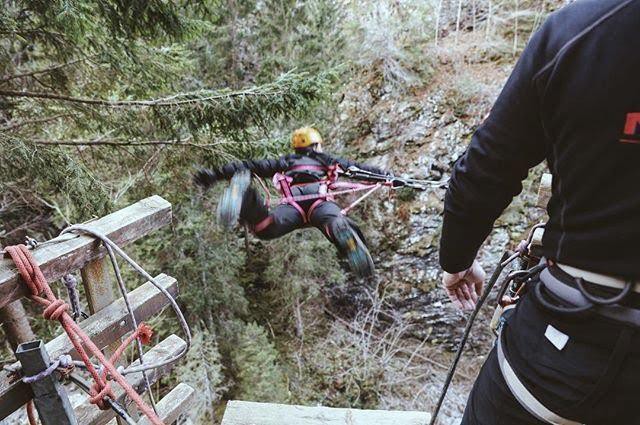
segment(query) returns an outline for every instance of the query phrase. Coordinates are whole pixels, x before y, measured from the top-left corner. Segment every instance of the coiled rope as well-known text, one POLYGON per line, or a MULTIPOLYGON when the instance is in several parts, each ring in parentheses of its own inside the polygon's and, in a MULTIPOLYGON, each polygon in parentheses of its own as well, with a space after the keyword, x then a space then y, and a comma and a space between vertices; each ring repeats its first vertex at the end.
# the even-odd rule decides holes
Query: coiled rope
MULTIPOLYGON (((35 259, 25 245, 18 245, 5 248, 7 252, 15 264, 22 279, 29 289, 30 293, 29 298, 44 307, 43 317, 48 320, 55 320, 59 321, 89 372, 94 381, 89 401, 102 409, 107 409, 103 399, 107 397, 115 399, 110 383, 106 379, 107 372, 122 388, 130 399, 137 405, 139 409, 150 421, 154 425, 162 425, 162 422, 155 412, 145 403, 141 397, 116 368, 111 360, 116 360, 115 354, 120 355, 126 347, 120 347, 111 359, 106 359, 102 352, 75 322, 68 313, 69 305, 55 296, 35 259), (98 372, 90 360, 90 354, 96 357, 104 369, 102 374, 98 372)), ((148 326, 146 330, 142 325, 132 335, 123 342, 129 343, 143 332, 148 333, 148 326)))

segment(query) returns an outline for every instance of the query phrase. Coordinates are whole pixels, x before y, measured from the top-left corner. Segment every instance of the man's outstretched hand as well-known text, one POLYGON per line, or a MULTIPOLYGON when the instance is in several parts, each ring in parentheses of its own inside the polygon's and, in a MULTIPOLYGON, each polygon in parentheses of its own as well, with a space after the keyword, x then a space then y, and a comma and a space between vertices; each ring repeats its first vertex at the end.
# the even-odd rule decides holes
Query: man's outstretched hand
POLYGON ((469 269, 456 273, 449 273, 445 271, 443 274, 443 286, 450 299, 458 309, 471 310, 474 308, 479 296, 481 295, 486 274, 480 264, 475 260, 469 269))

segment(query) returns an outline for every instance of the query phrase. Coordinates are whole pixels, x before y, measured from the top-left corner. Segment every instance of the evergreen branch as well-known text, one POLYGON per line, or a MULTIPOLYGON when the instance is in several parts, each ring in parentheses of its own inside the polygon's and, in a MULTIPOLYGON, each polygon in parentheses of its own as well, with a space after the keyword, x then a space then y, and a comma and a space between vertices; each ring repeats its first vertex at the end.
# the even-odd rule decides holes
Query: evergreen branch
POLYGON ((37 139, 33 140, 33 143, 39 145, 62 146, 104 146, 127 147, 150 146, 175 146, 192 147, 205 148, 223 145, 232 143, 227 141, 221 142, 207 143, 201 144, 188 141, 193 139, 192 136, 188 136, 182 139, 161 140, 127 141, 122 141, 122 139, 109 139, 103 140, 99 139, 93 140, 53 140, 37 139))
POLYGON ((70 116, 72 114, 58 114, 58 115, 37 119, 23 121, 14 123, 10 123, 10 124, 4 127, 0 127, 0 131, 4 132, 5 131, 9 131, 17 129, 22 127, 26 125, 35 124, 39 124, 57 120, 57 119, 70 116))
POLYGON ((164 107, 211 102, 224 99, 248 97, 263 97, 278 96, 286 94, 286 87, 281 87, 285 84, 293 82, 295 78, 305 77, 306 73, 295 74, 290 72, 282 76, 274 82, 263 86, 254 86, 240 91, 214 90, 202 90, 193 92, 179 93, 166 97, 147 100, 111 100, 77 97, 48 92, 38 92, 7 90, 0 90, 0 96, 15 97, 21 97, 51 100, 114 108, 123 107, 164 107))
POLYGON ((47 92, 36 92, 5 90, 0 90, 0 95, 10 97, 24 97, 53 100, 110 107, 124 107, 133 106, 152 107, 175 106, 194 103, 212 101, 229 98, 247 96, 267 96, 284 94, 281 92, 262 92, 251 89, 236 92, 232 92, 201 97, 197 97, 201 92, 180 93, 164 98, 145 100, 120 100, 112 101, 100 99, 81 98, 47 92), (189 98, 185 99, 172 101, 171 99, 180 99, 182 98, 189 98))
POLYGON ((82 61, 87 60, 87 58, 82 58, 73 61, 55 65, 55 66, 33 71, 20 74, 8 75, 3 76, 0 80, 3 83, 14 79, 23 78, 29 77, 45 73, 49 73, 65 67, 70 66, 82 61))
POLYGON ((0 134, 0 151, 3 155, 0 164, 0 175, 4 176, 0 184, 0 190, 4 190, 8 183, 25 179, 31 183, 23 189, 36 195, 40 194, 49 198, 56 196, 65 199, 70 205, 74 206, 73 220, 85 218, 95 213, 102 214, 110 208, 111 203, 107 189, 93 174, 89 169, 78 163, 74 157, 60 148, 54 147, 38 147, 33 143, 0 134))

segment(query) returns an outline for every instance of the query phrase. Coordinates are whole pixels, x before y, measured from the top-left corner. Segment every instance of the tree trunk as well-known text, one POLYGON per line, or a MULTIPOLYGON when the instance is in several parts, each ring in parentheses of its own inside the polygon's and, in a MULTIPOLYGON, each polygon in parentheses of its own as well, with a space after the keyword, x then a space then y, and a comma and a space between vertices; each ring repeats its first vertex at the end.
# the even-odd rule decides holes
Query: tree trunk
POLYGON ((21 300, 17 300, 0 309, 0 322, 6 334, 11 347, 14 351, 20 343, 36 340, 36 338, 32 330, 23 306, 21 300))

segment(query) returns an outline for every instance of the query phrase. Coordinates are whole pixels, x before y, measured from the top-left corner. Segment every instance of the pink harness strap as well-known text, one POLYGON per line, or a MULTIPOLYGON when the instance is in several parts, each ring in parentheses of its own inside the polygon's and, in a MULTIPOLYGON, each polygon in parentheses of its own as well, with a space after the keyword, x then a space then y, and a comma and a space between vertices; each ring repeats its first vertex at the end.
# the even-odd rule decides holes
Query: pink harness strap
POLYGON ((310 223, 311 217, 316 207, 320 205, 321 203, 325 202, 326 198, 318 198, 317 200, 313 202, 308 211, 306 215, 306 221, 310 223))
MULTIPOLYGON (((314 182, 320 185, 318 194, 294 196, 291 189, 293 178, 282 173, 276 173, 273 178, 274 185, 282 194, 281 204, 288 204, 294 207, 300 214, 303 219, 304 224, 308 224, 313 213, 317 206, 327 200, 334 200, 332 194, 328 193, 328 189, 340 184, 336 182, 338 175, 338 165, 324 166, 309 164, 311 165, 299 165, 291 167, 286 171, 294 171, 309 170, 326 172, 327 176, 325 180, 314 182), (297 201, 310 199, 316 199, 309 208, 306 213, 297 201)), ((268 217, 255 226, 254 231, 257 232, 263 230, 274 221, 268 217)))
POLYGON ((260 233, 274 222, 274 219, 272 215, 270 215, 255 225, 253 228, 254 233, 260 233))
POLYGON ((293 178, 280 173, 274 174, 274 184, 280 191, 284 196, 282 200, 281 199, 281 204, 288 204, 292 206, 299 212, 302 217, 305 224, 308 222, 307 215, 302 207, 295 200, 291 190, 291 183, 293 180, 293 178))

